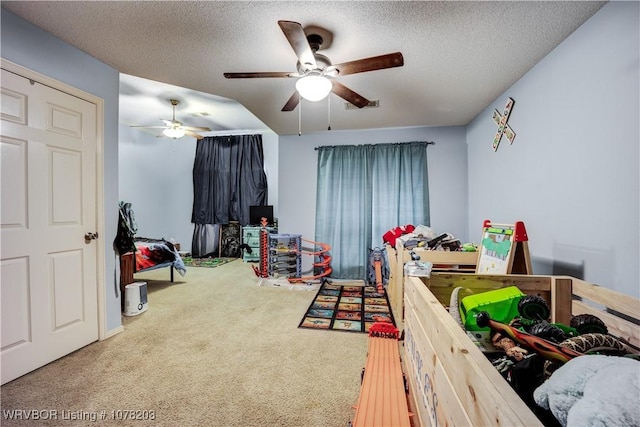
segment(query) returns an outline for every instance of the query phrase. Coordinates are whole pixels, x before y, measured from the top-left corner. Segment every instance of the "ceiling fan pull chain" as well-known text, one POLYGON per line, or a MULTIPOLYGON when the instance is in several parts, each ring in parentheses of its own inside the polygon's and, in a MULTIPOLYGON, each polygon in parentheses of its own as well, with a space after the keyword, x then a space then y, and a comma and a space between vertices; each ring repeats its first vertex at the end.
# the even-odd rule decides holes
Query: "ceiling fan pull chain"
POLYGON ((328 128, 329 132, 331 129, 330 120, 331 122, 331 117, 330 115, 331 111, 330 104, 331 106, 330 97, 327 97, 328 107, 328 128))
POLYGON ((299 136, 301 136, 301 115, 302 105, 303 103, 301 98, 298 110, 299 112, 298 119, 299 117, 299 136))

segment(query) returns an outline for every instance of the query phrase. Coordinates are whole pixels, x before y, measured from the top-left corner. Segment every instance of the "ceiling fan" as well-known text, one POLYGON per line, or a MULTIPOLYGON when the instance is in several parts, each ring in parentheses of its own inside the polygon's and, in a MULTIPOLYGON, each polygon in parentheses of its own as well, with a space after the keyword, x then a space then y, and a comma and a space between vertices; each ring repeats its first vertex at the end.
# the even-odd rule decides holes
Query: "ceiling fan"
POLYGON ((193 131, 204 131, 208 132, 212 130, 207 127, 186 126, 175 118, 175 109, 179 102, 177 99, 170 99, 170 102, 173 108, 173 118, 170 120, 163 120, 166 126, 129 126, 132 127, 137 127, 153 129, 164 129, 159 136, 167 136, 175 139, 183 137, 185 135, 189 135, 199 140, 205 137, 193 131))
POLYGON ((337 81, 334 77, 352 74, 402 66, 404 65, 403 55, 399 52, 351 61, 335 65, 325 56, 316 52, 321 48, 323 41, 322 37, 317 34, 306 35, 301 24, 296 22, 282 20, 277 22, 298 58, 297 72, 256 72, 224 73, 225 78, 278 78, 282 77, 299 78, 296 84, 296 90, 283 107, 282 111, 293 111, 300 101, 300 96, 311 101, 317 101, 325 97, 332 92, 360 109, 370 103, 366 98, 337 81))

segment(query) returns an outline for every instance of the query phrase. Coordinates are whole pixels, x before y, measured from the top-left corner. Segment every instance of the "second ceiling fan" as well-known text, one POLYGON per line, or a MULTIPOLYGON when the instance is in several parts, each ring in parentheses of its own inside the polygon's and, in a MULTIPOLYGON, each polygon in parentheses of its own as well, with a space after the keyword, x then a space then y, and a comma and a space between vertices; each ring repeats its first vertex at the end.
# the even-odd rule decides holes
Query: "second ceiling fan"
POLYGON ((209 132, 212 130, 208 127, 185 126, 181 121, 176 120, 175 111, 176 107, 179 103, 179 101, 175 99, 169 99, 173 109, 173 116, 171 120, 161 119, 166 124, 163 126, 142 126, 138 125, 129 127, 136 127, 154 129, 163 129, 162 133, 157 136, 166 136, 175 139, 181 138, 185 135, 191 136, 199 140, 205 138, 194 131, 204 131, 209 132))
POLYGON ((300 96, 313 101, 323 99, 328 93, 332 92, 360 109, 369 104, 369 100, 337 81, 334 77, 390 68, 404 66, 403 55, 398 52, 346 62, 339 64, 333 65, 327 57, 316 52, 321 48, 323 41, 322 36, 315 34, 306 35, 301 24, 296 22, 280 20, 278 24, 292 47, 298 59, 297 72, 238 72, 224 73, 225 78, 298 78, 296 85, 297 89, 285 104, 281 111, 293 111, 300 102, 300 96), (306 89, 310 89, 311 93, 307 94, 306 89), (320 89, 319 93, 313 92, 320 89))

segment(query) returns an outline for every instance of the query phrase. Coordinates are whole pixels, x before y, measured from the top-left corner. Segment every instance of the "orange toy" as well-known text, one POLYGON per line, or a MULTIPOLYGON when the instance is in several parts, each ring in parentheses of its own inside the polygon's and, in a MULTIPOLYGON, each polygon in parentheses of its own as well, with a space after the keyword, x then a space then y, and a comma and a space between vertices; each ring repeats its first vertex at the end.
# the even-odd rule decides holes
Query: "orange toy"
POLYGON ((309 251, 301 250, 300 254, 311 255, 318 258, 317 262, 313 263, 314 267, 322 268, 318 274, 311 276, 307 276, 296 278, 290 278, 287 280, 291 283, 298 283, 318 279, 330 275, 332 271, 330 265, 332 258, 328 252, 332 249, 328 244, 311 241, 310 240, 300 239, 303 241, 319 247, 319 250, 309 251))
POLYGON ((376 323, 369 328, 369 339, 368 354, 359 398, 352 427, 387 427, 391 426, 406 427, 411 426, 407 399, 398 346, 398 329, 389 323, 376 323))

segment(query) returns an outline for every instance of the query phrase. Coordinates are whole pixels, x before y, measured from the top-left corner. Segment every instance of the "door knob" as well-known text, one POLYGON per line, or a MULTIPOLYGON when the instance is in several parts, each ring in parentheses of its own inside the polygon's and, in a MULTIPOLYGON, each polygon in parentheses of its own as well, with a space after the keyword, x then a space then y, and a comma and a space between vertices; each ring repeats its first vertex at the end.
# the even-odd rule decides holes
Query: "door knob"
POLYGON ((94 240, 99 238, 98 233, 87 232, 84 237, 85 237, 85 241, 90 242, 88 241, 94 240))

